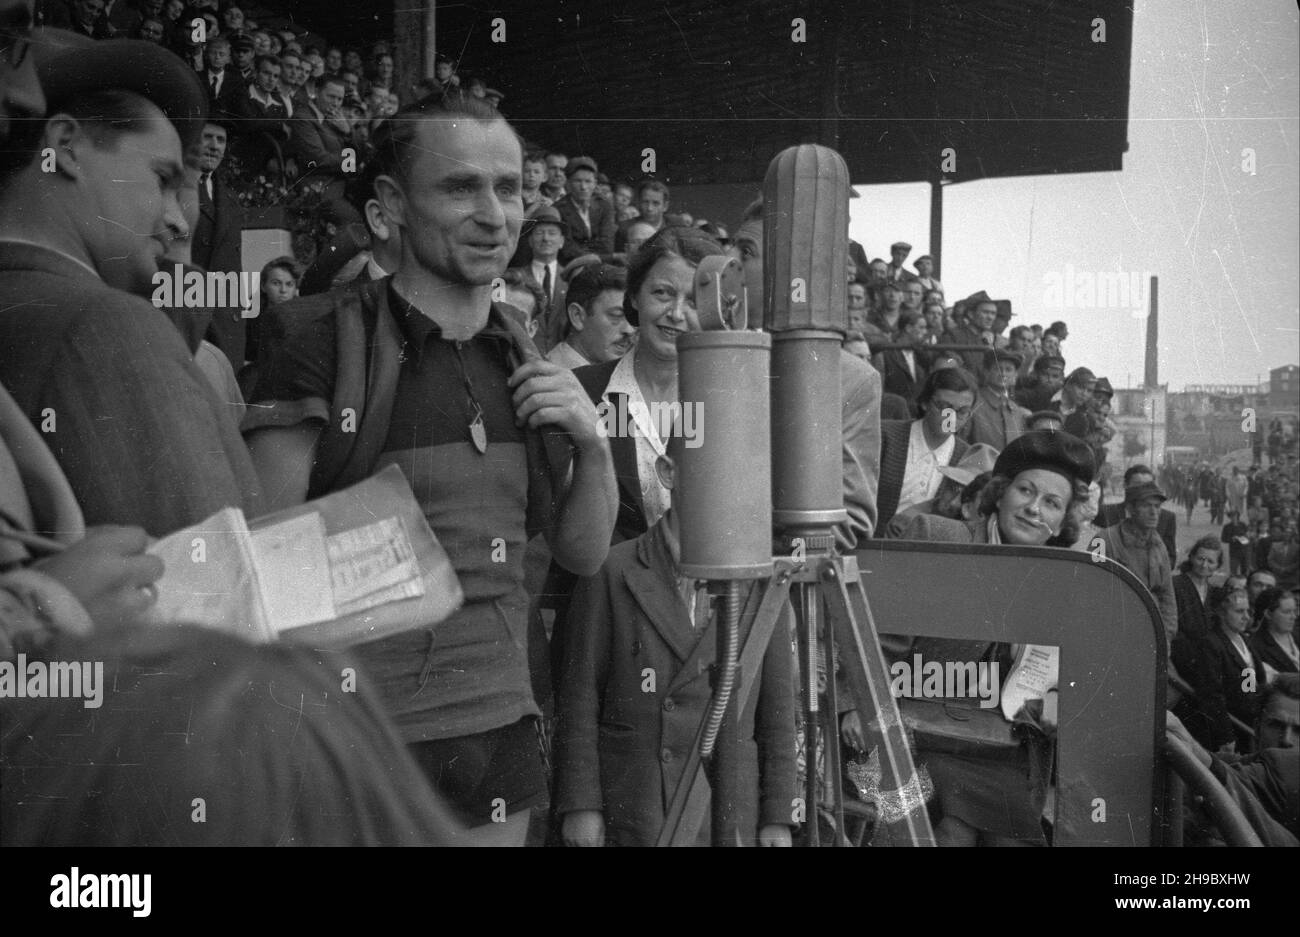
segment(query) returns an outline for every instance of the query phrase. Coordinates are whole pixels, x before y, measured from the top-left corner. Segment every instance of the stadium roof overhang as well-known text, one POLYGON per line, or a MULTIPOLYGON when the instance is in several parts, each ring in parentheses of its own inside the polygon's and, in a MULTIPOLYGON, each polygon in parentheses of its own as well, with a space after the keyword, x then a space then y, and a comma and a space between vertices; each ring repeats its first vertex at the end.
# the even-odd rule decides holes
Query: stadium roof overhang
MULTIPOLYGON (((713 0, 673 0, 628 6, 593 0, 471 0, 436 4, 437 43, 506 94, 503 109, 528 140, 572 154, 596 153, 610 176, 640 176, 644 149, 655 150, 657 175, 674 185, 760 182, 772 155, 792 143, 821 141, 845 155, 855 185, 935 180, 950 147, 956 162, 944 181, 1056 173, 1119 171, 1126 147, 1133 6, 1108 0, 1090 5, 1054 0, 901 0, 887 4, 828 0, 720 4, 713 0), (493 42, 494 19, 504 20, 504 42, 493 42), (795 40, 800 17, 805 41, 795 40)), ((347 13, 312 5, 311 17, 347 29, 347 13)))

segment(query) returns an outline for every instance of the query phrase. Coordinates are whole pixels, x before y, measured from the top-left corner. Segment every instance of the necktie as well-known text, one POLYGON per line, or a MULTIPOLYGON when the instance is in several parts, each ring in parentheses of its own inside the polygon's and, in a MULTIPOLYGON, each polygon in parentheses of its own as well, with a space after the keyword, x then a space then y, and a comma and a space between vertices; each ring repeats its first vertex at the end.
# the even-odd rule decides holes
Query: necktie
POLYGON ((211 73, 211 86, 214 92, 216 92, 218 88, 219 73, 215 71, 211 73))
POLYGON ((200 178, 200 193, 201 201, 206 202, 210 202, 212 197, 211 192, 211 173, 201 173, 200 178))
POLYGON ((552 281, 549 263, 544 266, 544 273, 542 287, 548 306, 552 299, 552 281))

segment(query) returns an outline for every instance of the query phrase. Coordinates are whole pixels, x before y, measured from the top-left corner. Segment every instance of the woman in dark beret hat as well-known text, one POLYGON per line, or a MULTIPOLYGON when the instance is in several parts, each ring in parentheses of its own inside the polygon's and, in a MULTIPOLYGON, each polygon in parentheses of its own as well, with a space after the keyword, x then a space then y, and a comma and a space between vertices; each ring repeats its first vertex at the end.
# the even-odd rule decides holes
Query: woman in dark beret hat
MULTIPOLYGON (((965 710, 965 721, 952 714, 942 700, 899 701, 905 717, 913 727, 918 757, 928 767, 942 816, 935 828, 940 845, 1046 844, 1046 837, 1041 819, 1050 782, 1055 730, 1054 699, 1030 699, 1008 722, 1000 708, 965 710)), ((1078 508, 1085 503, 1096 468, 1090 446, 1068 433, 1045 430, 1028 432, 1009 443, 995 462, 993 475, 981 496, 978 518, 968 523, 930 515, 919 515, 902 534, 903 539, 1023 546, 1069 547, 1078 536, 1078 508)), ((918 638, 911 649, 927 661, 998 662, 996 673, 1001 680, 1010 673, 1022 648, 1004 643, 918 638)))

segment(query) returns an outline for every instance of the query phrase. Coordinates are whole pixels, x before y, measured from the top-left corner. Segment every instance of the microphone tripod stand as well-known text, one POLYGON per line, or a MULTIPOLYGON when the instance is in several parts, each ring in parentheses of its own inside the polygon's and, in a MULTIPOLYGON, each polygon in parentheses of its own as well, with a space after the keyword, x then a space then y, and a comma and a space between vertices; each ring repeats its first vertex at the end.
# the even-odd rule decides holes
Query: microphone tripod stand
POLYGON ((741 647, 734 688, 724 686, 725 674, 715 687, 715 701, 728 694, 720 726, 709 732, 710 712, 705 715, 669 808, 657 845, 693 845, 709 802, 713 845, 736 845, 742 840, 736 817, 735 762, 737 724, 752 692, 770 640, 786 637, 778 629, 787 601, 793 600, 798 637, 806 743, 806 788, 801 812, 793 803, 792 818, 801 813, 809 829, 808 846, 821 845, 817 823, 821 798, 816 773, 819 728, 826 722, 826 774, 834 783, 837 794, 832 805, 838 832, 844 830, 844 802, 836 725, 838 695, 833 652, 839 646, 846 683, 881 762, 881 789, 895 791, 902 809, 877 816, 877 835, 882 824, 896 845, 934 846, 935 841, 897 703, 890 691, 889 673, 855 557, 838 555, 829 530, 789 541, 801 551, 775 557, 772 578, 754 583, 746 602, 738 601, 744 584, 736 581, 710 582, 710 594, 729 597, 717 628, 719 668, 723 669, 730 649, 741 647), (821 713, 817 682, 817 653, 823 609, 825 613, 826 713, 821 713), (709 752, 702 754, 701 749, 710 733, 717 737, 709 752))

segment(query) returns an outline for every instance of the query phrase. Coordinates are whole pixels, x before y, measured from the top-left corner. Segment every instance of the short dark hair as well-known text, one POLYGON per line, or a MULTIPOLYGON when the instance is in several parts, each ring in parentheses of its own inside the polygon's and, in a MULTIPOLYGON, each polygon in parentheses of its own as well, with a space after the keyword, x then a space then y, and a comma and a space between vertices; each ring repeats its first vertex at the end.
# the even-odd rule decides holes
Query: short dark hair
POLYGON ((1257 627, 1263 627, 1265 615, 1275 610, 1283 600, 1291 596, 1291 591, 1274 586, 1265 589, 1257 598, 1254 613, 1254 622, 1257 627))
POLYGON ((414 156, 419 148, 414 144, 422 120, 461 116, 471 118, 483 123, 503 122, 510 126, 496 109, 484 100, 454 92, 436 93, 403 108, 380 124, 371 139, 372 151, 370 161, 374 166, 374 177, 389 175, 406 185, 409 181, 409 171, 414 156))
POLYGON ((635 306, 635 297, 652 267, 662 258, 668 256, 678 256, 697 266, 704 257, 725 255, 726 251, 717 241, 697 228, 684 226, 672 226, 663 228, 641 246, 633 257, 628 273, 625 306, 633 310, 630 320, 639 325, 639 312, 635 306))
POLYGON ((541 151, 533 149, 525 152, 522 162, 527 163, 541 163, 545 166, 546 154, 541 151))
POLYGON ((638 197, 646 190, 654 190, 662 193, 667 202, 669 199, 669 189, 664 183, 656 179, 644 179, 636 186, 636 194, 638 197))
POLYGON ((572 277, 567 288, 566 303, 576 303, 589 313, 591 304, 602 292, 611 291, 625 292, 627 288, 627 273, 625 268, 611 264, 601 263, 592 263, 581 267, 572 277))
POLYGON ((1128 487, 1132 477, 1138 474, 1144 474, 1151 475, 1154 479, 1154 473, 1149 466, 1139 463, 1131 466, 1126 470, 1123 477, 1124 479, 1125 487, 1128 487))
POLYGON ((274 55, 268 54, 260 54, 255 57, 254 62, 254 71, 260 70, 263 64, 268 62, 280 67, 280 58, 274 55))
POLYGON ((975 377, 963 367, 945 368, 933 371, 927 376, 924 384, 917 398, 917 405, 923 407, 928 404, 938 390, 945 390, 959 392, 969 392, 977 399, 979 386, 975 377))

